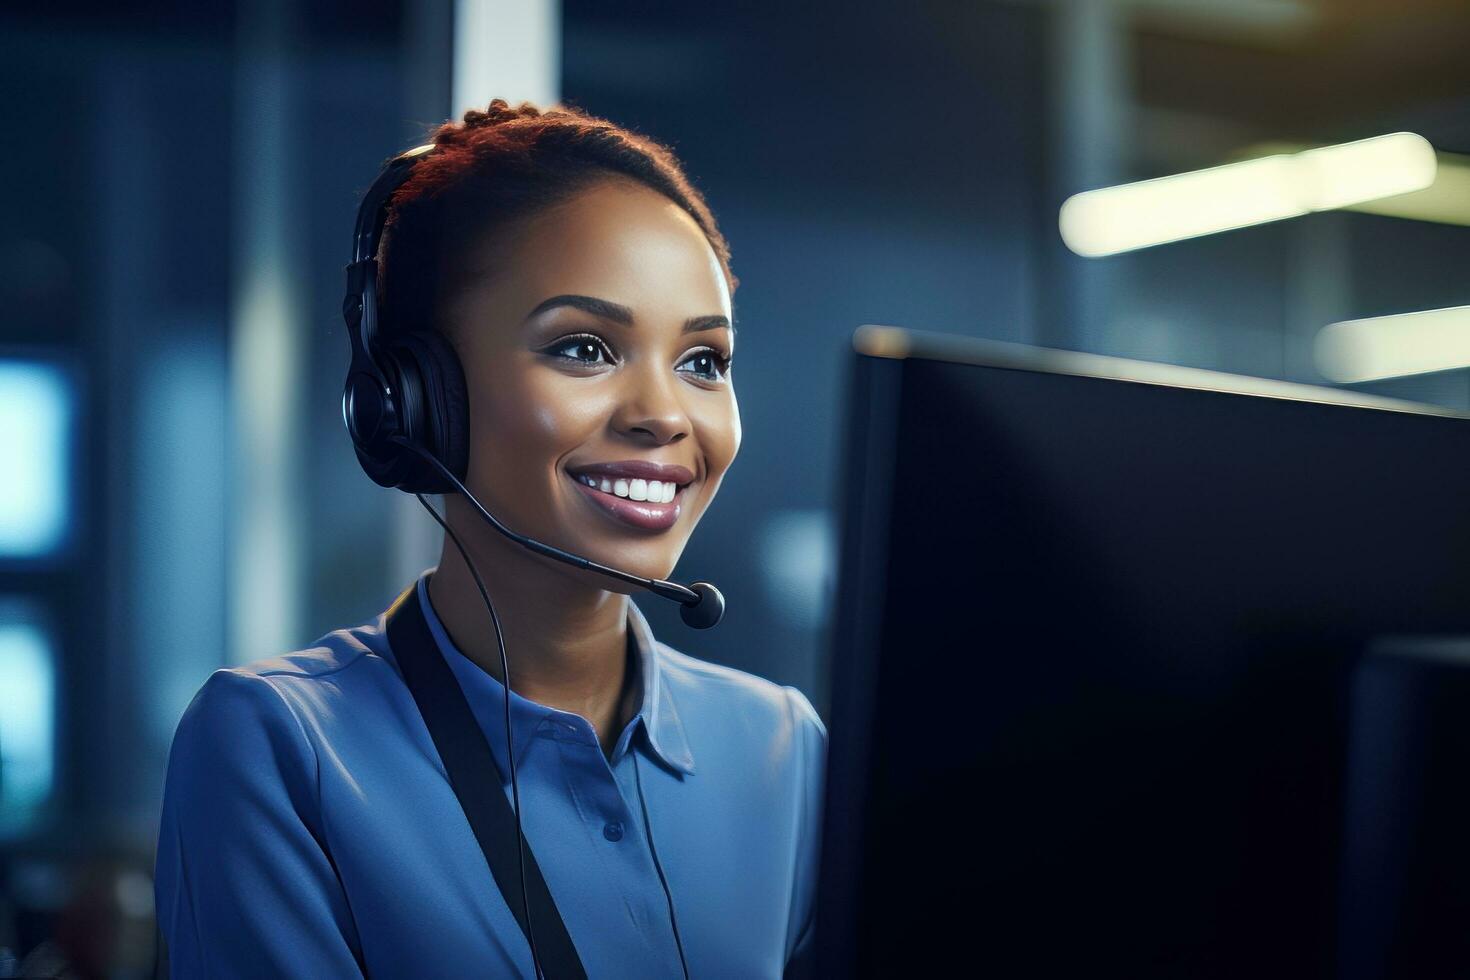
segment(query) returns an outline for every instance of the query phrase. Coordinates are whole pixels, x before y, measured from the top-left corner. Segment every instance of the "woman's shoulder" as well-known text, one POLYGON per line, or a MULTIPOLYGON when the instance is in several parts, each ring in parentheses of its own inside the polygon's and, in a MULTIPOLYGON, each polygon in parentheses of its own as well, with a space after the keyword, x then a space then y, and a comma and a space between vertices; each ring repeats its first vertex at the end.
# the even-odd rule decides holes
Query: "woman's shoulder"
POLYGON ((387 647, 380 616, 377 622, 329 632, 309 646, 283 654, 215 670, 197 691, 181 719, 180 734, 188 727, 209 728, 246 722, 261 726, 287 727, 294 729, 316 728, 325 720, 338 716, 335 703, 346 697, 362 698, 364 688, 383 688, 395 671, 386 658, 387 647))
POLYGON ((794 731, 804 741, 824 745, 828 736, 825 724, 807 696, 798 687, 779 683, 744 670, 700 659, 660 642, 655 645, 661 681, 667 685, 681 714, 707 719, 721 719, 777 734, 794 731))
POLYGON ((376 621, 333 631, 320 637, 309 646, 273 657, 264 658, 226 669, 239 673, 268 677, 309 679, 323 678, 341 673, 361 663, 384 659, 387 648, 383 617, 379 616, 376 621))

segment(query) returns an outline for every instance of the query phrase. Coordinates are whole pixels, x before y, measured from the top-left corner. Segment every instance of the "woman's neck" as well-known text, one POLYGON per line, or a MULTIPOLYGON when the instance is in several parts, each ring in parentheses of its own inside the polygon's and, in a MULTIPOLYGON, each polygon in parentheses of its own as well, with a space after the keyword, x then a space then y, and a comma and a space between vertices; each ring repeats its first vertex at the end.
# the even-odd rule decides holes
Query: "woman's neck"
MULTIPOLYGON (((546 567, 549 561, 518 550, 511 542, 493 541, 459 532, 472 554, 501 622, 514 692, 535 702, 580 715, 593 724, 606 755, 638 703, 637 669, 628 669, 628 596, 590 587, 558 568, 546 567)), ((438 569, 429 577, 428 590, 434 610, 458 650, 497 680, 505 682, 493 627, 474 580, 457 549, 447 538, 438 569)))

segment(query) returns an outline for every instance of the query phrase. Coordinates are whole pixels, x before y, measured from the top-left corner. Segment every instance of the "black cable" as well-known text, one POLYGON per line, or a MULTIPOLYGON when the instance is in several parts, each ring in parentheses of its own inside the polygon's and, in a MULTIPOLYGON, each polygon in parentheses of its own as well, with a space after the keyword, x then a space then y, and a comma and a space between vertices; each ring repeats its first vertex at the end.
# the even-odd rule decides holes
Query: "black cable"
MULTIPOLYGON (((391 441, 408 449, 430 464, 467 500, 475 507, 483 519, 504 535, 536 552, 588 569, 602 572, 622 581, 640 585, 658 594, 682 603, 701 598, 690 589, 664 580, 646 579, 569 553, 512 531, 491 514, 443 462, 423 448, 402 437, 394 437, 391 441)), ((507 658, 499 621, 477 569, 460 541, 443 517, 429 505, 421 493, 414 494, 452 540, 472 574, 494 625, 505 677, 506 701, 506 732, 515 807, 523 905, 526 911, 527 930, 538 980, 544 978, 533 934, 524 873, 524 838, 521 832, 521 816, 509 711, 510 688, 507 658)), ((671 893, 654 845, 652 829, 643 793, 636 752, 632 752, 635 778, 645 832, 653 861, 666 897, 673 931, 685 980, 689 980, 688 968, 671 893)))
POLYGON ((460 540, 448 523, 428 502, 422 493, 413 494, 452 541, 471 573, 493 624, 503 669, 506 741, 513 792, 521 895, 536 976, 539 980, 544 980, 535 938, 526 884, 524 841, 510 710, 511 690, 506 649, 499 620, 479 573, 460 540))
POLYGON ((641 784, 641 777, 637 760, 639 755, 635 749, 628 753, 632 756, 636 784, 644 826, 654 864, 666 897, 672 927, 685 980, 689 980, 689 972, 675 913, 672 896, 654 846, 653 834, 641 784))

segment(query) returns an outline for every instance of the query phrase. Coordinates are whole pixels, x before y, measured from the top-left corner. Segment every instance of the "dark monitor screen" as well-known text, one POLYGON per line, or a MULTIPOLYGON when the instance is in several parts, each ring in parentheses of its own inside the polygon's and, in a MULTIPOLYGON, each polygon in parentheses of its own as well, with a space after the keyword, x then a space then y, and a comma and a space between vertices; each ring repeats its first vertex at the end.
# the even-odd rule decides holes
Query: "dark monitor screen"
MULTIPOLYGON (((1427 773, 1418 758, 1435 749, 1439 773, 1470 773, 1470 755, 1443 732, 1470 721, 1470 697, 1432 708, 1431 691, 1464 691, 1464 657, 1428 657, 1429 668, 1371 668, 1373 651, 1470 637, 1470 420, 1445 412, 1324 389, 866 327, 851 384, 841 580, 832 652, 832 733, 818 920, 819 976, 953 975, 1314 976, 1391 975, 1423 938, 1401 919, 1470 912, 1470 879, 1454 883, 1423 832, 1427 773), (1437 710, 1437 736, 1405 734, 1413 716, 1437 710)), ((1459 948, 1470 973, 1470 927, 1463 918, 1432 955, 1459 948)), ((1470 810, 1453 788, 1438 811, 1470 810)))

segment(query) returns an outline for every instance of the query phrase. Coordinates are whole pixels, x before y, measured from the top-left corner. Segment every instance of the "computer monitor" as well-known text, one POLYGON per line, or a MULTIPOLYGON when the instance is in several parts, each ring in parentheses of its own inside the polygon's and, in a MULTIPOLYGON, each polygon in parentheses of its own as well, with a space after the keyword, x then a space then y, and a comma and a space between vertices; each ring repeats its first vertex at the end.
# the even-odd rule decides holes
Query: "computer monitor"
POLYGON ((1470 654, 1470 419, 1445 410, 1315 387, 882 328, 863 328, 850 389, 840 585, 831 649, 831 735, 817 924, 818 976, 1377 976, 1452 955, 1470 973, 1470 763, 1470 654))

